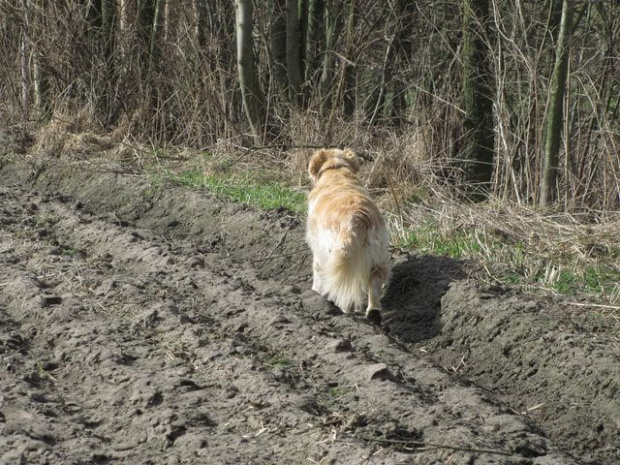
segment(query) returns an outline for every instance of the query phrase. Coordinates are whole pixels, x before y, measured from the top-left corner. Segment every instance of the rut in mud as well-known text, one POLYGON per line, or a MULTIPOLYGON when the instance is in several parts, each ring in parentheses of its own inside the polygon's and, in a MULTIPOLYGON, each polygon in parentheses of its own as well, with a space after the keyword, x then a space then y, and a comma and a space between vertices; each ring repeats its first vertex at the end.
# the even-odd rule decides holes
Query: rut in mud
POLYGON ((618 353, 609 334, 601 332, 597 341, 582 336, 577 327, 557 319, 555 301, 533 303, 505 290, 482 290, 465 281, 461 264, 444 258, 400 256, 386 301, 389 335, 359 319, 341 314, 309 290, 309 257, 299 220, 285 212, 258 212, 205 195, 172 188, 153 189, 142 177, 101 170, 45 167, 29 170, 13 165, 2 169, 0 255, 0 463, 154 463, 421 463, 531 464, 614 463, 618 460, 618 353))

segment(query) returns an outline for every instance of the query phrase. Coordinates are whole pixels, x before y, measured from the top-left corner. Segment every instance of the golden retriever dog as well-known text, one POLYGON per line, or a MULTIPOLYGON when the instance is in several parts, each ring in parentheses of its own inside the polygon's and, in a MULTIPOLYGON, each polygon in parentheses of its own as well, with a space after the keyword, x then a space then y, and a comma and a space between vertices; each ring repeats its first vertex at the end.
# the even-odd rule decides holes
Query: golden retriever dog
POLYGON ((367 298, 366 318, 373 323, 381 324, 381 289, 389 278, 391 267, 388 246, 388 233, 379 209, 360 182, 357 176, 360 166, 360 160, 351 150, 323 149, 314 153, 310 160, 308 170, 313 186, 309 198, 306 238, 313 254, 313 290, 329 299, 345 313, 361 310, 366 294, 367 298))

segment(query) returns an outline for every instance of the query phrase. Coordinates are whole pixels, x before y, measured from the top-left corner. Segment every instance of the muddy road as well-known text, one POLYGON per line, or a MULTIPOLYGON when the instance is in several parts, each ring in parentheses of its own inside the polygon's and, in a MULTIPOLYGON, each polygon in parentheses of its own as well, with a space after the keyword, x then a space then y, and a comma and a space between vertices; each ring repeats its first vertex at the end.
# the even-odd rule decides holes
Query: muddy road
POLYGON ((342 315, 310 290, 310 263, 300 220, 283 211, 260 212, 171 186, 153 187, 141 176, 122 172, 111 166, 6 164, 0 171, 0 464, 445 464, 614 464, 620 461, 619 351, 615 319, 591 318, 556 299, 525 297, 509 289, 484 287, 466 280, 463 264, 448 259, 397 254, 394 278, 386 296, 385 328, 375 328, 360 318, 342 315))

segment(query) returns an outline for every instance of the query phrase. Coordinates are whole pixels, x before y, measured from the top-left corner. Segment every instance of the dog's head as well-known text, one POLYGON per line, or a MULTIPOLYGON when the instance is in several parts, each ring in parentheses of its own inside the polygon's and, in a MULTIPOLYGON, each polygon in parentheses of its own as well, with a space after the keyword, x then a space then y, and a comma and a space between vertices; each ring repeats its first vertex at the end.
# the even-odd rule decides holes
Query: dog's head
POLYGON ((349 149, 322 149, 315 152, 311 158, 309 163, 308 172, 313 182, 317 182, 323 172, 329 169, 347 168, 354 174, 358 172, 360 167, 360 160, 354 152, 349 149))

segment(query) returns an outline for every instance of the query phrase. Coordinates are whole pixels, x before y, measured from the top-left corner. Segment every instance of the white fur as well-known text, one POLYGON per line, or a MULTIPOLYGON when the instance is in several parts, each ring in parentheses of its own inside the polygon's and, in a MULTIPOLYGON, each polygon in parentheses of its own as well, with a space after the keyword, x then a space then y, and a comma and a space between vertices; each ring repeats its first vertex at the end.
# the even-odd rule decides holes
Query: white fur
MULTIPOLYGON (((325 296, 345 312, 361 310, 366 295, 369 290, 370 275, 373 270, 378 270, 383 273, 382 283, 386 281, 389 274, 390 262, 388 248, 389 238, 385 227, 373 227, 367 230, 356 226, 352 219, 344 235, 328 229, 319 228, 315 230, 308 228, 307 239, 309 245, 313 252, 314 270, 313 290, 325 296)), ((378 302, 369 302, 368 310, 378 306, 378 302)), ((313 215, 313 204, 309 208, 309 216, 313 215)))

